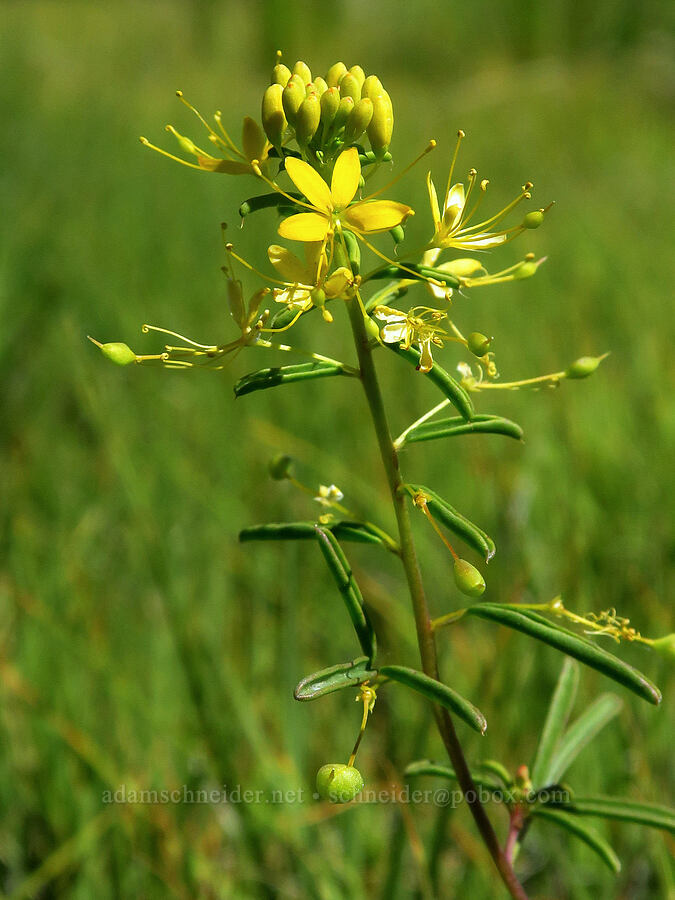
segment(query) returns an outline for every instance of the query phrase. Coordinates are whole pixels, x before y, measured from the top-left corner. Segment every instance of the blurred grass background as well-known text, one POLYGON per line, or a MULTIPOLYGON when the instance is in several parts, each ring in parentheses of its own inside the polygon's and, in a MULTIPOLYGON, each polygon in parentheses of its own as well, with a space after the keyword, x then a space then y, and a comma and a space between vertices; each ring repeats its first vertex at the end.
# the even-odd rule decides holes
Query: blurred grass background
MULTIPOLYGON (((255 349, 222 374, 117 369, 103 361, 85 337, 126 341, 142 353, 160 345, 138 331, 146 321, 214 342, 230 335, 219 228, 256 184, 182 169, 140 147, 138 134, 169 147, 166 121, 196 137, 200 127, 174 99, 178 87, 206 114, 219 107, 235 134, 244 113, 256 115, 277 46, 322 73, 338 58, 379 74, 395 100, 395 158, 405 163, 434 136, 440 145, 430 164, 442 184, 457 127, 468 132, 460 163, 489 177, 495 210, 531 178, 537 204, 558 201, 544 227, 493 255, 491 268, 509 265, 529 250, 550 258, 534 280, 476 292, 455 304, 459 326, 493 334, 504 379, 561 369, 580 354, 613 351, 596 378, 551 392, 481 397, 479 409, 514 417, 526 428, 524 447, 491 436, 412 446, 403 461, 409 478, 432 485, 492 534, 500 551, 487 572, 490 600, 547 600, 560 591, 576 611, 616 608, 647 636, 671 632, 673 477, 672 253, 674 56, 671 5, 657 0, 436 3, 324 2, 81 3, 3 2, 0 12, 1 186, 2 569, 0 576, 0 889, 5 897, 299 897, 495 897, 499 891, 466 809, 368 804, 328 812, 307 799, 319 764, 347 757, 360 716, 346 691, 307 706, 293 702, 292 687, 307 672, 358 654, 340 600, 315 547, 236 544, 238 528, 261 521, 311 517, 312 502, 267 479, 266 462, 278 450, 292 453, 306 483, 339 483, 348 503, 385 525, 391 524, 364 404, 354 384, 325 381, 232 400, 233 379, 270 359, 255 349), (106 789, 218 788, 305 790, 305 803, 104 805, 106 789)), ((471 758, 498 758, 512 768, 530 760, 562 659, 551 650, 472 621, 442 634, 444 677, 485 711, 491 727, 483 740, 461 731, 471 758)), ((601 827, 625 863, 617 881, 584 849, 542 825, 532 829, 518 868, 532 896, 566 898, 672 898, 673 877, 665 838, 632 825, 601 827)), ((663 803, 672 792, 672 679, 660 659, 636 646, 618 650, 660 684, 667 697, 658 711, 625 693, 622 715, 575 763, 568 779, 580 794, 606 792, 663 803)), ((413 756, 444 756, 426 708, 401 690, 383 691, 358 759, 369 787, 389 788, 413 756)), ((403 583, 394 561, 358 545, 347 550, 379 628, 383 659, 417 665, 403 583)), ((394 427, 401 430, 436 399, 397 359, 382 359, 394 427)), ((438 615, 456 606, 447 557, 422 520, 416 527, 432 608, 438 615)), ((249 222, 235 240, 243 255, 260 260, 276 229, 272 214, 249 222)), ((416 234, 428 226, 422 167, 395 189, 418 207, 416 234)), ((332 355, 351 354, 344 320, 319 338, 332 355)), ((578 710, 611 684, 585 671, 578 710)), ((314 343, 314 321, 302 327, 306 347, 314 343)), ((507 824, 500 809, 492 812, 501 833, 507 824)))

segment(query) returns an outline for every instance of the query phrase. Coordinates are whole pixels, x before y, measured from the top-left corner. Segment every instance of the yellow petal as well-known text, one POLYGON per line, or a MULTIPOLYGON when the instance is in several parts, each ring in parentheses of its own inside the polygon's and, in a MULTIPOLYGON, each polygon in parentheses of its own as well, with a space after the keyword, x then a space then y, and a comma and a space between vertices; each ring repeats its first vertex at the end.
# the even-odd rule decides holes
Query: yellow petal
POLYGON ((307 276, 306 283, 318 285, 327 270, 328 264, 325 251, 325 243, 323 242, 305 242, 304 246, 307 276))
POLYGON ((310 280, 306 268, 298 258, 297 256, 287 249, 278 245, 272 245, 268 247, 268 257, 271 263, 281 276, 283 280, 292 284, 298 283, 305 284, 310 280))
POLYGON ((440 224, 440 212, 436 190, 431 177, 431 172, 427 172, 427 186, 429 195, 430 203, 434 225, 435 228, 438 228, 440 224))
POLYGON ((289 217, 281 222, 278 228, 278 234, 283 237, 292 240, 307 242, 323 241, 329 228, 329 219, 323 214, 310 212, 297 214, 289 217))
POLYGON ((442 263, 436 267, 440 270, 459 277, 472 277, 478 273, 487 274, 484 268, 478 260, 470 258, 462 258, 442 263))
POLYGON ((335 163, 331 184, 331 192, 335 209, 342 209, 348 206, 353 199, 358 188, 361 175, 361 167, 358 155, 358 151, 355 147, 342 152, 335 163))
POLYGON ((254 159, 262 161, 267 143, 266 137, 259 125, 250 117, 246 116, 243 123, 242 144, 244 154, 249 161, 254 159))
POLYGON ((343 295, 351 283, 351 273, 344 267, 340 267, 327 278, 323 286, 327 298, 332 299, 343 295))
POLYGON ((290 178, 301 193, 306 197, 310 204, 318 209, 329 213, 332 209, 331 193, 327 184, 315 170, 307 163, 294 157, 287 157, 285 161, 285 168, 290 178))
POLYGON ((198 163, 201 169, 208 171, 237 175, 240 174, 254 174, 250 165, 251 164, 232 160, 218 159, 202 156, 198 156, 198 163))
POLYGON ((363 201, 350 207, 343 213, 342 217, 345 223, 356 231, 370 233, 389 230, 399 225, 415 212, 407 205, 393 201, 363 201))
POLYGON ((419 346, 421 354, 417 369, 424 374, 428 373, 433 368, 433 361, 431 349, 431 339, 427 339, 419 342, 419 346))

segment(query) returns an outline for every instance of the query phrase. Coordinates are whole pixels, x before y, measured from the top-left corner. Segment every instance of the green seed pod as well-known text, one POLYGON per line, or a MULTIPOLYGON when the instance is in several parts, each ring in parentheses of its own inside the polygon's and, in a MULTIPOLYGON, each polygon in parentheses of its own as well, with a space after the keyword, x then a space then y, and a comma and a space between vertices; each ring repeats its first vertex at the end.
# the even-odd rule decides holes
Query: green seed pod
POLYGON ((316 783, 317 791, 322 799, 335 803, 347 803, 354 799, 364 786, 364 782, 360 773, 355 767, 337 763, 322 766, 317 774, 316 783))
POLYGON ((595 372, 599 365, 601 360, 597 358, 585 356, 578 359, 569 366, 565 373, 565 377, 572 379, 580 379, 588 377, 595 372))
POLYGON ((316 76, 313 81, 314 89, 317 94, 320 98, 328 88, 326 81, 320 76, 316 76))
POLYGON ((356 142, 366 130, 373 116, 373 105, 370 99, 364 98, 357 102, 347 118, 345 129, 344 140, 345 144, 352 144, 356 142))
POLYGON ((454 560, 454 578, 456 586, 461 592, 467 596, 476 598, 481 596, 485 592, 486 585, 482 575, 474 566, 467 561, 459 558, 454 560))
POLYGON ((652 649, 674 662, 675 662, 675 633, 670 634, 654 640, 651 643, 652 649))
POLYGON ((533 260, 526 260, 514 271, 512 276, 514 280, 519 280, 531 277, 536 273, 540 263, 533 260))
POLYGON ((362 84, 362 92, 361 90, 362 97, 369 97, 372 101, 376 97, 384 92, 383 86, 379 78, 375 75, 369 75, 362 84))
POLYGON ((336 87, 345 73, 347 72, 347 68, 345 64, 341 62, 338 62, 331 66, 326 76, 326 81, 329 87, 336 87))
POLYGON ((263 97, 261 117, 264 130, 270 142, 278 148, 287 125, 287 120, 284 112, 282 96, 284 89, 280 84, 276 83, 269 86, 266 90, 263 97))
POLYGON ((523 218, 522 227, 528 229, 536 229, 541 225, 544 219, 544 209, 532 211, 523 218))
POLYGON ((383 157, 388 148, 392 138, 394 121, 393 116, 393 109, 389 95, 384 92, 372 99, 373 107, 373 115, 367 129, 368 137, 373 151, 378 159, 383 157))
POLYGON ((355 76, 349 72, 347 72, 340 81, 340 94, 342 98, 347 97, 351 97, 356 105, 361 98, 361 86, 356 76, 355 76))
POLYGON ((312 73, 307 64, 302 61, 297 61, 293 68, 293 74, 299 75, 305 85, 309 84, 312 80, 312 73))
POLYGON ((291 77, 291 71, 285 64, 280 63, 274 66, 272 74, 271 84, 279 84, 283 87, 285 87, 291 77))
POLYGON ((379 327, 374 319, 367 315, 364 319, 365 329, 370 339, 376 342, 380 343, 380 331, 379 327))
POLYGON ((117 365, 124 366, 128 365, 136 360, 136 354, 125 343, 115 342, 100 344, 101 353, 117 365))
POLYGON ((405 231, 403 226, 399 225, 392 229, 390 229, 390 234, 393 240, 395 245, 402 243, 405 238, 405 231))
POLYGON ((321 106, 319 97, 315 94, 310 94, 302 103, 297 113, 295 125, 296 137, 299 144, 308 144, 314 136, 319 126, 321 115, 321 106))
POLYGON ((345 230, 342 234, 347 253, 347 265, 355 275, 360 273, 361 251, 359 241, 353 232, 345 230))
POLYGON ((269 461, 268 466, 268 470, 270 477, 274 480, 284 480, 290 477, 290 471, 293 461, 291 457, 285 454, 278 454, 269 461))
POLYGON ((354 76, 358 81, 360 86, 363 86, 366 77, 364 71, 362 67, 358 65, 354 65, 348 70, 350 74, 354 76))
POLYGON ((326 299, 326 295, 324 290, 320 288, 316 288, 311 291, 310 295, 313 305, 318 308, 321 308, 325 306, 326 299))
POLYGON ((321 96, 320 100, 321 108, 321 121, 326 129, 332 124, 338 109, 340 102, 340 96, 338 87, 329 87, 321 96))
POLYGON ((491 343, 491 339, 479 332, 472 332, 467 339, 468 349, 477 357, 482 357, 487 353, 490 348, 491 343))
POLYGON ((297 75, 293 75, 283 90, 282 96, 283 110, 289 123, 294 127, 298 111, 306 96, 305 86, 297 75))

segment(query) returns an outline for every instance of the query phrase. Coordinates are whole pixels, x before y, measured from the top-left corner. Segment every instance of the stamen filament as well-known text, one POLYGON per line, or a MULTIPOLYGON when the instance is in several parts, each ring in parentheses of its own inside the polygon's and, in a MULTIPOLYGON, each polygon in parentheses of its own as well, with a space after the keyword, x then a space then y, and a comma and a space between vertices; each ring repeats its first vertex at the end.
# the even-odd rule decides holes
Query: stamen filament
POLYGON ((141 136, 139 139, 142 144, 154 150, 160 154, 174 161, 186 166, 202 172, 206 171, 201 166, 187 161, 153 144, 145 137, 141 136))

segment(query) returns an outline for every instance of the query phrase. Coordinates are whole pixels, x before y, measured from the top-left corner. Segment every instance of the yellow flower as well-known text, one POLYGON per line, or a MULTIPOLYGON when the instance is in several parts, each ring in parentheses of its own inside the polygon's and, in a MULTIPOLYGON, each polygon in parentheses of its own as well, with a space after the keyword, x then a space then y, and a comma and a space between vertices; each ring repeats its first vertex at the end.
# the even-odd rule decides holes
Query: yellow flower
POLYGON ((443 343, 441 336, 447 336, 446 332, 435 324, 446 318, 446 314, 438 310, 425 307, 414 307, 406 313, 399 310, 379 305, 374 312, 375 317, 386 323, 381 333, 382 339, 385 343, 398 343, 402 349, 409 349, 413 343, 417 343, 421 355, 417 369, 423 373, 429 372, 433 365, 431 344, 442 347, 443 343))
POLYGON ((340 267, 328 275, 328 263, 323 242, 305 242, 305 264, 295 254, 280 245, 271 245, 268 249, 268 256, 271 263, 283 279, 284 289, 274 291, 276 302, 283 303, 290 309, 305 311, 313 306, 321 307, 324 319, 331 322, 332 316, 324 307, 324 302, 344 295, 351 284, 352 278, 350 271, 344 267, 340 267))
POLYGON ((414 212, 409 206, 393 201, 372 201, 367 199, 351 204, 360 183, 361 169, 357 148, 350 148, 340 154, 335 164, 330 187, 309 164, 294 157, 287 157, 285 163, 287 173, 297 188, 305 196, 312 211, 295 214, 282 221, 278 229, 280 236, 292 240, 307 242, 323 242, 341 227, 354 232, 358 235, 387 231, 403 223, 414 212))

